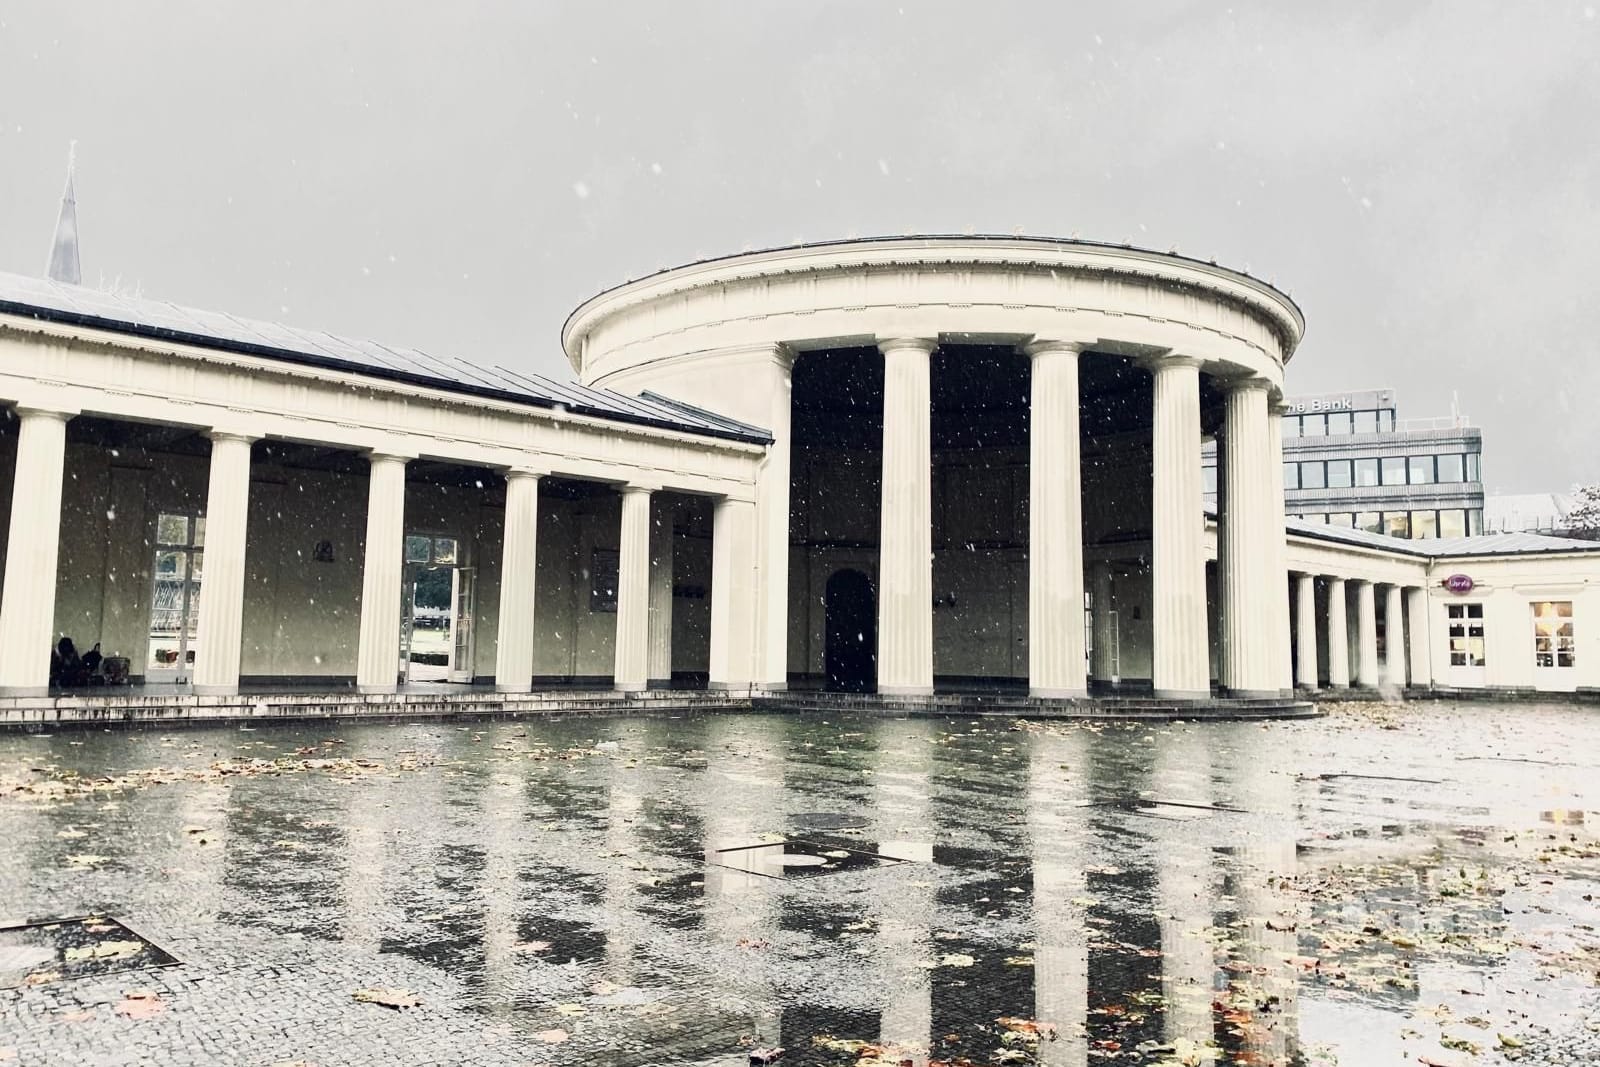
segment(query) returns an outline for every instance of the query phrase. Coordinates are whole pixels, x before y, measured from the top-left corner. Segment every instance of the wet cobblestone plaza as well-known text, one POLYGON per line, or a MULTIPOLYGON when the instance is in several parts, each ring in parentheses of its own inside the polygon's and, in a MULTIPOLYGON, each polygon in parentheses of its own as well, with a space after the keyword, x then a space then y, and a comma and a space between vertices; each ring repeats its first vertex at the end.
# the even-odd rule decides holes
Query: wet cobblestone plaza
POLYGON ((496 722, 349 723, 0 735, 0 910, 10 924, 71 917, 76 927, 0 933, 0 1062, 41 1063, 744 1064, 782 1047, 781 1064, 1375 1064, 1591 1063, 1600 1061, 1597 810, 1600 718, 1592 708, 1419 705, 1335 707, 1327 718, 1289 723, 1124 725, 821 716, 582 717, 496 722))

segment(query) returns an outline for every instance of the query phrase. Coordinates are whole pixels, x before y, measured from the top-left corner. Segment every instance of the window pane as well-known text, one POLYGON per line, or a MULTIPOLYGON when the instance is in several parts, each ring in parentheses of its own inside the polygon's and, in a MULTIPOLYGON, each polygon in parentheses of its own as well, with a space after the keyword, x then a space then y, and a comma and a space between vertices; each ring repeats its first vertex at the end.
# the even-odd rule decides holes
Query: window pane
POLYGON ((1350 487, 1353 483, 1352 464, 1350 460, 1336 460, 1327 462, 1327 482, 1329 487, 1340 488, 1350 487))
POLYGON ((1389 536, 1401 538, 1409 538, 1411 534, 1410 516, 1409 512, 1387 512, 1383 515, 1385 531, 1389 536))
POLYGON ((183 545, 188 543, 188 517, 180 515, 161 514, 158 518, 157 539, 158 543, 183 545))
POLYGON ((453 538, 437 538, 434 543, 434 551, 433 562, 440 564, 453 565, 457 562, 457 541, 453 538))
POLYGON ((1409 480, 1410 484, 1426 484, 1434 482, 1433 456, 1413 456, 1408 458, 1409 480))
POLYGON ((1283 464, 1284 487, 1287 489, 1296 489, 1300 488, 1299 476, 1299 467, 1297 463, 1287 462, 1283 464))
POLYGON ((1466 457, 1467 480, 1475 482, 1481 481, 1481 477, 1480 462, 1481 458, 1479 453, 1468 453, 1466 457))
POLYGON ((1376 433, 1378 428, 1377 417, 1378 413, 1374 410, 1355 412, 1353 420, 1353 433, 1376 433))
POLYGON ((1302 416, 1302 436, 1309 437, 1317 437, 1326 435, 1326 418, 1323 414, 1308 415, 1302 416))
POLYGON ((1281 420, 1282 436, 1286 439, 1300 436, 1300 420, 1299 416, 1293 415, 1284 415, 1281 420))
POLYGON ((425 563, 429 562, 431 539, 425 536, 417 535, 408 535, 405 539, 405 560, 409 563, 425 563))
POLYGON ((203 547, 205 542, 206 519, 203 515, 194 520, 193 527, 193 544, 197 547, 203 547))
POLYGON ((1378 512, 1357 513, 1356 522, 1357 528, 1370 532, 1377 533, 1384 532, 1382 517, 1378 512))
POLYGON ((1437 477, 1439 482, 1460 482, 1465 480, 1465 471, 1464 454, 1445 454, 1437 457, 1437 477))
POLYGON ((1355 516, 1351 513, 1330 513, 1328 517, 1328 521, 1330 525, 1349 528, 1353 528, 1355 516))
POLYGON ((1354 460, 1355 482, 1356 486, 1379 486, 1379 464, 1376 458, 1354 460))
POLYGON ((1324 467, 1321 462, 1306 462, 1300 464, 1300 486, 1304 489, 1320 489, 1325 488, 1325 480, 1324 467))
POLYGON ((1304 517, 1307 521, 1322 524, 1327 524, 1328 516, 1324 513, 1315 513, 1311 514, 1306 514, 1304 517))
POLYGON ((1439 511, 1439 526, 1440 536, 1444 538, 1466 537, 1466 512, 1461 509, 1448 509, 1439 511))
POLYGON ((1382 458, 1381 464, 1382 480, 1382 485, 1401 485, 1406 484, 1406 460, 1402 457, 1382 458))
POLYGON ((1203 493, 1208 494, 1215 494, 1217 491, 1217 468, 1214 466, 1204 466, 1202 469, 1202 483, 1203 493))
POLYGON ((1336 434, 1347 435, 1352 432, 1352 414, 1348 412, 1337 412, 1328 414, 1328 431, 1330 435, 1336 434))
POLYGON ((1481 536, 1483 533, 1483 509, 1470 509, 1468 512, 1468 532, 1469 536, 1481 536))
POLYGON ((1438 537, 1437 519, 1436 512, 1431 511, 1412 511, 1412 520, 1413 538, 1422 539, 1432 539, 1438 537))
POLYGON ((1379 416, 1380 431, 1385 432, 1392 432, 1395 428, 1395 413, 1394 409, 1380 409, 1379 416))
POLYGON ((1479 619, 1483 618, 1483 604, 1467 604, 1467 617, 1479 619))

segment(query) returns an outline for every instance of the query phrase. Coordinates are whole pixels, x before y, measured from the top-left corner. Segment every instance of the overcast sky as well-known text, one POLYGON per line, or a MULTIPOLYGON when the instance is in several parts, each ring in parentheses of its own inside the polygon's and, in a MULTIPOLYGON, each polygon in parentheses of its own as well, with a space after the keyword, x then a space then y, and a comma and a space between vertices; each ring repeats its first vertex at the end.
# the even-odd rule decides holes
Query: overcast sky
POLYGON ((1073 235, 1179 251, 1245 269, 1286 289, 1305 309, 1309 333, 1287 372, 1290 392, 1395 387, 1403 417, 1448 414, 1453 396, 1484 431, 1488 491, 1563 490, 1600 472, 1600 24, 1599 1, 1273 4, 1143 3, 690 3, 108 2, 0 0, 0 270, 39 275, 46 262, 71 139, 79 141, 77 186, 85 283, 571 377, 557 338, 567 312, 598 289, 693 258, 794 241, 919 231, 1073 235))

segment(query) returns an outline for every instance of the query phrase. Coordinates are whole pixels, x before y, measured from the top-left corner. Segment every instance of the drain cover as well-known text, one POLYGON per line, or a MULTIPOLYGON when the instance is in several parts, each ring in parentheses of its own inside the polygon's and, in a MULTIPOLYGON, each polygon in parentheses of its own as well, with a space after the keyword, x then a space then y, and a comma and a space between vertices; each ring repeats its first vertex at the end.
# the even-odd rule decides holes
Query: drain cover
POLYGON ((15 988, 131 970, 174 965, 180 961, 117 920, 101 916, 82 916, 0 927, 0 988, 15 988))
POLYGON ((798 830, 803 833, 864 828, 869 825, 868 820, 860 817, 832 812, 795 813, 790 819, 798 830))

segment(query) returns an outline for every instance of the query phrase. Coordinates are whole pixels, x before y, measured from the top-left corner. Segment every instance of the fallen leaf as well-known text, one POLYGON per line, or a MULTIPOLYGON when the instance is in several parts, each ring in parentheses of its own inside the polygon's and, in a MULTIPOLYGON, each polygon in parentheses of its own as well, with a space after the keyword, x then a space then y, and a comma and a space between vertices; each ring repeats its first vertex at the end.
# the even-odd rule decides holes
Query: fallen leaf
POLYGON ((357 1002, 376 1004, 398 1010, 420 1006, 423 1002, 408 990, 383 987, 356 990, 352 995, 357 1002))
POLYGON ((567 1042, 569 1036, 568 1032, 563 1029, 557 1028, 538 1032, 533 1036, 544 1043, 555 1044, 567 1042))
POLYGON ((118 1003, 115 1008, 116 1013, 132 1019, 144 1019, 159 1014, 165 1010, 166 1005, 155 992, 148 990, 131 990, 124 993, 124 1000, 118 1003))

